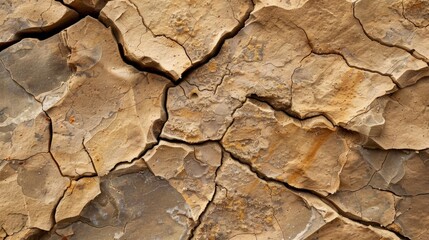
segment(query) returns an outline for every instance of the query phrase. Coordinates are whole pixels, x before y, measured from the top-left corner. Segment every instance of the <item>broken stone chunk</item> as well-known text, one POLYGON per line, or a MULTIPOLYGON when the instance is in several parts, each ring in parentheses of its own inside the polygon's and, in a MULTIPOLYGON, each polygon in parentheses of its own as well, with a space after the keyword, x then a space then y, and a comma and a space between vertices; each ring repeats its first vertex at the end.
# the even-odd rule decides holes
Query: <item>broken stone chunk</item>
POLYGON ((124 161, 130 161, 156 142, 156 137, 160 130, 160 125, 165 119, 165 114, 163 108, 163 95, 168 83, 166 79, 151 74, 141 73, 124 63, 121 58, 114 39, 109 30, 96 20, 88 17, 60 33, 57 44, 64 44, 70 52, 66 59, 68 64, 75 72, 68 81, 66 92, 46 111, 52 120, 53 135, 51 150, 61 169, 62 173, 69 176, 92 175, 96 173, 101 176, 106 174, 118 163, 124 161))
POLYGON ((225 149, 240 159, 249 163, 256 169, 268 177, 285 182, 295 187, 309 189, 325 194, 335 192, 340 184, 339 177, 342 168, 345 163, 348 150, 346 140, 335 130, 321 120, 313 120, 313 124, 323 122, 320 126, 312 126, 288 116, 282 112, 275 111, 266 104, 257 101, 249 100, 234 113, 234 121, 221 141, 225 149))
POLYGON ((241 106, 248 96, 254 96, 267 102, 280 109, 289 109, 291 102, 291 77, 295 68, 300 67, 300 61, 312 51, 307 43, 305 33, 299 28, 289 22, 284 20, 286 11, 282 9, 264 8, 253 13, 251 18, 246 25, 234 38, 227 40, 220 53, 207 64, 193 72, 178 86, 169 90, 167 104, 169 118, 162 131, 162 137, 170 139, 178 139, 193 143, 209 140, 220 140, 232 120, 231 116, 236 109, 241 106), (282 31, 278 31, 280 27, 282 31))
POLYGON ((196 230, 194 235, 195 239, 275 239, 304 238, 309 235, 324 224, 323 218, 317 211, 309 209, 303 200, 298 196, 281 185, 276 183, 268 183, 260 179, 245 166, 236 162, 226 155, 216 179, 217 188, 214 200, 210 203, 207 210, 201 219, 201 223, 196 230))
MULTIPOLYGON (((66 238, 71 240, 94 239, 139 239, 143 236, 148 239, 186 239, 189 235, 194 223, 192 219, 190 208, 180 193, 166 181, 155 176, 145 167, 117 174, 114 172, 106 176, 101 178, 101 193, 83 209, 80 220, 63 229, 57 229, 56 232, 61 238, 66 238)), ((50 239, 57 239, 54 234, 50 239)))
POLYGON ((73 9, 77 10, 79 13, 84 14, 98 14, 105 5, 106 5, 109 0, 64 0, 64 4, 71 7, 73 9))
POLYGON ((397 215, 394 223, 392 227, 397 226, 403 233, 403 235, 408 237, 411 239, 423 240, 429 237, 428 229, 429 217, 427 206, 429 199, 429 195, 419 195, 411 197, 405 197, 399 200, 396 207, 397 209, 397 215))
POLYGON ((223 159, 223 163, 216 178, 217 188, 214 200, 209 205, 207 210, 201 219, 201 223, 195 231, 194 238, 199 239, 319 239, 318 236, 325 236, 327 240, 331 236, 338 236, 339 238, 357 235, 364 239, 400 239, 388 231, 362 225, 337 215, 335 211, 319 199, 308 194, 296 194, 279 183, 267 182, 257 177, 248 167, 234 160, 227 154, 223 159), (345 227, 332 234, 336 225, 345 227))
POLYGON ((429 78, 423 78, 415 84, 396 92, 390 96, 388 98, 385 109, 383 111, 383 117, 385 120, 381 133, 375 136, 371 136, 370 139, 375 142, 375 144, 384 149, 411 149, 420 150, 429 148, 429 143, 428 139, 429 133, 429 110, 427 107, 429 104, 429 95, 427 94, 429 90, 429 78))
POLYGON ((13 42, 20 40, 24 34, 48 32, 57 29, 78 18, 78 14, 74 11, 62 5, 61 3, 54 0, 5 0, 0 3, 0 47, 13 42))
POLYGON ((156 175, 165 179, 182 195, 186 202, 191 208, 193 220, 196 222, 208 203, 212 199, 215 189, 215 173, 221 162, 222 154, 220 146, 214 143, 210 143, 194 146, 182 144, 170 143, 165 141, 161 141, 158 145, 146 153, 143 157, 151 171, 156 175))
POLYGON ((2 161, 0 164, 0 190, 2 193, 0 197, 0 224, 5 233, 10 236, 24 234, 27 230, 32 229, 50 230, 54 223, 52 216, 58 203, 69 183, 69 180, 61 175, 54 161, 49 153, 41 153, 22 161, 2 161))
POLYGON ((367 34, 373 38, 387 45, 392 45, 411 51, 416 51, 417 56, 423 56, 426 61, 429 61, 429 46, 426 42, 429 36, 429 28, 426 27, 429 25, 428 17, 429 5, 427 1, 423 0, 384 0, 378 1, 362 0, 355 3, 355 16, 358 18, 367 34))
POLYGON ((327 55, 321 55, 311 54, 302 61, 301 67, 297 68, 294 73, 292 79, 292 106, 291 110, 297 113, 302 118, 323 114, 333 121, 334 124, 345 124, 364 111, 376 98, 384 95, 388 92, 394 89, 395 86, 389 77, 349 67, 341 56, 333 54, 327 55))
MULTIPOLYGON (((300 8, 287 10, 286 19, 295 24, 304 30, 315 53, 324 54, 336 53, 342 55, 349 65, 390 76, 396 81, 399 86, 404 87, 415 82, 420 78, 429 74, 429 69, 427 63, 416 58, 406 51, 400 48, 387 46, 384 44, 374 41, 367 37, 359 21, 355 18, 353 10, 353 3, 349 1, 315 0, 309 0, 300 8)), ((374 8, 370 8, 366 13, 374 15, 374 8)), ((378 6, 378 2, 373 4, 378 6)))
POLYGON ((181 1, 173 3, 169 1, 156 1, 114 0, 109 2, 101 12, 101 20, 114 29, 119 41, 124 47, 125 55, 133 61, 142 66, 162 71, 176 80, 182 77, 182 73, 198 62, 204 61, 213 54, 226 36, 238 30, 250 12, 253 8, 251 1, 247 0, 228 1, 224 0, 218 1, 194 1, 187 2, 181 1))
POLYGON ((100 194, 100 182, 98 177, 94 178, 82 178, 76 181, 72 181, 70 186, 67 189, 63 197, 58 205, 56 209, 55 215, 55 219, 56 223, 64 224, 67 220, 70 223, 75 220, 80 214, 85 206, 98 195, 100 194))

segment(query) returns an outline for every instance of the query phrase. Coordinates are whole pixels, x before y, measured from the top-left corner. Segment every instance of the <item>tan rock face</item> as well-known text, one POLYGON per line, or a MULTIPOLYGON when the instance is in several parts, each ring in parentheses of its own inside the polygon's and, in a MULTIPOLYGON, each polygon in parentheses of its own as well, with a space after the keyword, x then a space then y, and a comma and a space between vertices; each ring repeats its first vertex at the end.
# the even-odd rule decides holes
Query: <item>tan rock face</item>
POLYGON ((22 161, 6 161, 2 160, 0 164, 0 187, 1 191, 0 202, 0 224, 3 231, 8 235, 20 234, 32 228, 35 228, 47 231, 50 230, 55 223, 51 217, 54 212, 56 206, 63 195, 65 188, 69 185, 69 180, 61 175, 54 161, 48 153, 41 153, 22 161))
POLYGON ((209 57, 222 39, 241 25, 247 15, 252 9, 252 3, 248 0, 226 1, 181 1, 173 3, 169 1, 155 1, 113 0, 108 3, 101 13, 101 19, 107 24, 113 27, 119 36, 119 40, 124 46, 126 56, 138 62, 143 66, 163 71, 175 79, 181 78, 182 73, 196 63, 203 61, 209 57), (157 14, 162 12, 165 14, 157 14))
POLYGON ((212 199, 215 189, 215 173, 221 162, 222 153, 220 147, 216 144, 206 144, 199 146, 192 147, 184 144, 177 144, 161 141, 160 144, 148 152, 143 158, 152 172, 157 176, 161 177, 169 181, 170 185, 177 190, 181 194, 191 210, 193 220, 197 221, 199 216, 203 211, 208 203, 212 199))
POLYGON ((332 237, 336 239, 354 236, 364 239, 399 239, 394 234, 381 230, 365 226, 338 216, 331 208, 316 198, 304 194, 300 195, 293 192, 278 183, 270 183, 260 179, 245 166, 227 156, 216 179, 218 186, 214 200, 209 206, 202 219, 202 223, 195 231, 194 239, 328 239, 332 237), (340 225, 344 230, 337 231, 340 225))
POLYGON ((330 119, 336 124, 343 124, 347 123, 360 113, 364 112, 369 104, 378 97, 385 95, 389 91, 394 89, 394 85, 389 77, 349 67, 342 57, 334 54, 328 55, 318 55, 312 54, 303 60, 301 67, 296 69, 292 78, 292 111, 297 112, 299 116, 303 118, 320 114, 323 114, 330 119))
POLYGON ((55 234, 47 239, 59 239, 63 238, 74 239, 139 239, 142 235, 149 239, 186 239, 189 235, 191 228, 194 223, 191 217, 191 210, 180 193, 165 180, 156 177, 144 166, 142 166, 126 172, 121 172, 117 174, 113 172, 101 179, 101 193, 93 200, 86 205, 81 214, 80 220, 63 229, 57 229, 55 234))
POLYGON ((234 121, 223 138, 222 143, 226 150, 243 160, 249 163, 265 175, 287 183, 295 187, 309 189, 324 193, 334 193, 339 185, 339 174, 345 162, 348 149, 346 141, 332 128, 323 117, 302 121, 294 119, 281 112, 277 112, 265 104, 255 101, 248 101, 234 113, 234 121))
POLYGON ((8 43, 20 40, 23 34, 30 33, 39 33, 51 31, 60 27, 70 20, 78 18, 78 14, 74 11, 65 7, 60 3, 54 0, 5 0, 0 3, 0 47, 8 43))
POLYGON ((422 57, 427 61, 429 60, 429 47, 426 41, 429 35, 429 25, 427 13, 429 9, 429 5, 427 1, 419 0, 389 1, 385 0, 376 2, 366 0, 356 1, 355 8, 355 15, 362 24, 365 31, 373 38, 386 44, 400 47, 409 51, 416 51, 415 54, 422 57))
POLYGON ((427 223, 425 205, 423 202, 428 191, 426 187, 429 182, 426 172, 427 168, 427 154, 423 152, 416 153, 416 152, 393 150, 386 151, 382 150, 369 150, 361 148, 355 148, 348 156, 347 162, 344 166, 340 176, 341 183, 338 192, 328 197, 339 207, 359 219, 379 223, 392 229, 396 229, 404 235, 412 239, 425 239, 427 236, 425 223, 427 223), (420 219, 412 222, 411 218, 420 219))
POLYGON ((389 96, 387 96, 377 99, 368 109, 368 111, 358 116, 352 121, 346 127, 352 130, 360 132, 369 137, 369 141, 368 145, 373 145, 385 149, 415 149, 419 150, 429 148, 429 144, 426 140, 429 135, 429 125, 427 124, 429 119, 429 113, 427 107, 429 100, 427 93, 429 86, 429 78, 423 78, 413 85, 402 89, 389 96))
POLYGON ((429 48, 427 43, 429 24, 429 2, 422 0, 286 0, 149 1, 145 0, 4 0, 0 5, 0 240, 79 240, 110 239, 116 240, 199 239, 203 240, 346 239, 429 239, 429 177, 428 173, 429 159, 429 48))
POLYGON ((72 181, 71 183, 57 207, 55 214, 55 221, 58 223, 63 223, 64 221, 68 221, 72 222, 73 218, 75 218, 79 216, 85 206, 92 200, 101 193, 100 190, 100 183, 99 178, 83 178, 77 181, 72 181))
POLYGON ((218 56, 191 74, 180 86, 170 89, 168 93, 167 109, 169 113, 169 118, 163 129, 162 136, 167 138, 184 140, 190 142, 199 142, 207 140, 218 140, 222 137, 232 120, 231 114, 245 101, 247 96, 255 95, 269 102, 273 105, 281 109, 289 108, 291 103, 291 77, 295 68, 299 67, 301 60, 312 51, 306 42, 305 33, 299 28, 283 20, 286 12, 281 9, 271 9, 265 8, 254 13, 251 19, 237 36, 226 42, 218 56), (278 28, 284 29, 279 33, 278 28))

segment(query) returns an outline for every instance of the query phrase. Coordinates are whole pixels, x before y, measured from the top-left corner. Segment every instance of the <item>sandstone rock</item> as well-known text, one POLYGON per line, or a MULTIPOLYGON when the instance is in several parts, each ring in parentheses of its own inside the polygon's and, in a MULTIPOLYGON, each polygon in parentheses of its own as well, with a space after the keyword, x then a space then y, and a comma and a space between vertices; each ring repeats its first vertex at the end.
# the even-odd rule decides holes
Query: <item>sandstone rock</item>
POLYGON ((338 240, 344 237, 357 236, 361 239, 373 239, 377 238, 392 239, 399 239, 393 234, 386 231, 364 226, 338 216, 331 208, 316 198, 305 194, 296 194, 278 183, 265 182, 252 173, 247 167, 226 156, 216 179, 218 185, 214 200, 209 206, 202 218, 202 222, 195 231, 194 239, 316 239, 329 233, 328 238, 336 235, 338 240), (333 230, 336 225, 343 226, 342 229, 333 230))
POLYGON ((206 60, 215 50, 223 39, 232 32, 236 31, 253 8, 250 0, 224 1, 181 1, 173 3, 169 1, 154 1, 114 0, 108 3, 101 13, 101 20, 114 28, 125 51, 125 55, 142 66, 152 68, 163 71, 174 79, 179 79, 184 71, 199 62, 206 60))
POLYGON ((161 141, 158 145, 146 153, 143 157, 151 171, 156 175, 165 179, 182 195, 184 199, 191 209, 192 219, 196 222, 208 203, 212 199, 215 189, 215 173, 221 162, 222 154, 219 144, 209 143, 203 145, 193 146, 171 143, 165 141, 161 141))
POLYGON ((0 36, 0 47, 12 42, 19 41, 23 36, 23 34, 32 33, 41 33, 51 31, 65 25, 66 23, 78 18, 78 14, 74 11, 65 7, 61 3, 54 0, 5 0, 0 3, 0 32, 2 33, 0 36))
POLYGON ((394 223, 394 225, 398 226, 402 233, 411 239, 423 240, 429 237, 428 229, 429 217, 427 207, 427 203, 429 199, 429 195, 418 195, 420 196, 407 197, 400 199, 397 204, 398 213, 394 223))
POLYGON ((375 222, 388 227, 412 239, 419 239, 420 236, 425 236, 425 230, 429 220, 425 217, 428 213, 423 200, 419 196, 426 196, 427 192, 426 187, 428 184, 427 170, 425 154, 406 151, 392 150, 387 151, 379 150, 369 150, 358 147, 348 154, 347 162, 344 166, 340 176, 341 183, 338 192, 328 197, 332 201, 342 210, 361 220, 375 222), (409 219, 416 216, 420 216, 418 221, 409 219))
POLYGON ((56 223, 63 223, 66 221, 71 222, 77 218, 80 214, 85 206, 98 195, 100 194, 100 182, 98 177, 93 178, 83 178, 76 181, 72 181, 56 209, 55 215, 55 219, 56 223))
POLYGON ((0 120, 1 134, 0 145, 3 149, 0 154, 1 159, 25 159, 38 153, 44 152, 48 152, 50 138, 49 134, 50 118, 43 112, 62 95, 64 91, 64 82, 68 81, 72 74, 67 64, 66 58, 68 53, 66 46, 61 42, 59 35, 42 41, 34 39, 25 39, 1 52, 0 55, 0 77, 1 81, 0 108, 0 120))
POLYGON ((292 118, 281 112, 275 111, 266 104, 250 100, 234 113, 234 121, 222 140, 222 144, 226 150, 244 161, 248 162, 256 169, 267 176, 287 183, 295 187, 309 189, 325 194, 335 192, 340 184, 339 177, 342 168, 345 163, 348 150, 347 141, 335 130, 331 129, 326 120, 322 117, 314 119, 313 123, 322 123, 322 126, 313 127, 303 122, 292 118))
POLYGON ((279 109, 286 109, 290 107, 291 101, 291 77, 295 68, 300 67, 300 61, 312 51, 307 43, 305 33, 297 27, 284 20, 285 16, 285 11, 281 9, 274 9, 264 8, 253 13, 251 18, 243 29, 233 39, 227 40, 220 53, 207 64, 193 72, 178 86, 169 90, 167 105, 169 118, 163 129, 162 136, 171 139, 178 139, 190 142, 201 142, 207 140, 218 140, 222 137, 232 120, 231 115, 245 101, 246 97, 254 95, 268 102, 279 109), (278 31, 280 27, 282 31, 278 31))
POLYGON ((315 233, 308 237, 307 239, 312 240, 319 240, 342 239, 360 239, 364 240, 381 239, 401 239, 395 235, 395 234, 372 227, 368 227, 364 226, 351 222, 346 219, 335 219, 334 221, 330 222, 324 226, 315 233))
POLYGON ((64 58, 73 70, 73 74, 68 80, 65 92, 58 98, 48 98, 53 100, 47 112, 52 120, 53 135, 51 150, 61 169, 62 173, 69 176, 90 175, 96 172, 100 175, 105 175, 118 163, 122 161, 130 161, 156 142, 156 136, 160 130, 160 123, 165 120, 165 114, 162 108, 163 102, 163 93, 169 81, 155 75, 142 73, 123 63, 113 37, 108 29, 94 19, 88 17, 60 33, 57 43, 65 45, 69 52, 64 58))
POLYGON ((77 239, 81 240, 90 239, 140 239, 143 235, 145 239, 186 239, 189 235, 191 229, 194 223, 191 216, 190 209, 183 198, 167 181, 154 176, 147 168, 135 168, 136 172, 130 171, 116 175, 115 171, 101 179, 101 194, 98 196, 86 206, 81 214, 81 220, 76 222, 64 229, 60 229, 56 230, 58 235, 53 235, 46 239, 57 239, 66 238, 72 240, 77 239))
POLYGON ((367 221, 380 223, 383 226, 387 226, 394 221, 396 211, 395 206, 395 196, 388 192, 375 190, 371 187, 365 187, 363 188, 352 192, 346 191, 341 191, 333 195, 330 199, 336 203, 339 208, 344 210, 362 219, 367 221))
POLYGON ((423 56, 426 61, 429 61, 429 46, 425 41, 429 37, 428 18, 427 13, 429 9, 429 4, 423 0, 396 0, 392 1, 384 0, 375 2, 366 0, 356 1, 355 8, 355 15, 362 24, 365 31, 374 39, 388 45, 396 46, 411 51, 416 51, 417 55, 423 56))
MULTIPOLYGON (((352 66, 391 76, 402 88, 415 82, 423 76, 428 74, 429 68, 425 62, 414 57, 406 51, 400 48, 387 46, 372 40, 366 36, 359 21, 353 16, 353 4, 349 1, 315 0, 309 0, 300 8, 288 10, 287 19, 301 28, 305 31, 309 42, 312 46, 314 52, 322 54, 336 53, 341 54, 348 63, 352 66)), ((372 9, 366 14, 374 14, 372 9)))
POLYGON ((0 188, 2 193, 0 197, 0 224, 4 232, 13 239, 19 239, 19 237, 14 238, 13 235, 21 236, 31 229, 39 229, 47 231, 52 227, 54 223, 52 215, 58 202, 62 196, 69 183, 68 179, 61 176, 59 171, 54 161, 48 153, 40 153, 24 161, 2 161, 0 164, 0 188))
POLYGON ((75 9, 79 11, 79 13, 88 14, 98 14, 101 10, 107 3, 110 0, 64 0, 64 4, 71 7, 73 9, 75 9))
POLYGON ((385 108, 382 109, 385 122, 381 131, 374 136, 369 137, 375 144, 384 149, 414 149, 419 150, 429 148, 429 142, 427 141, 429 134, 429 127, 428 123, 429 119, 429 112, 426 106, 429 104, 429 98, 427 94, 429 87, 429 78, 425 78, 416 83, 416 84, 403 89, 380 101, 387 101, 387 103, 381 103, 381 106, 385 104, 385 108))
POLYGON ((302 7, 308 0, 290 0, 286 1, 280 0, 254 0, 256 10, 264 7, 275 6, 285 9, 294 9, 302 7))
POLYGON ((364 112, 369 105, 378 97, 385 95, 389 91, 393 90, 395 86, 389 77, 349 67, 341 56, 332 54, 328 55, 321 55, 311 54, 302 61, 301 67, 297 68, 294 73, 292 79, 292 105, 291 110, 297 113, 302 118, 323 114, 330 119, 337 125, 347 123, 360 113, 364 112))
POLYGON ((227 156, 224 159, 216 180, 218 186, 214 199, 203 216, 201 223, 196 230, 194 235, 195 239, 282 239, 305 238, 324 224, 322 216, 316 211, 308 208, 304 201, 299 197, 281 185, 276 183, 268 183, 260 179, 245 166, 238 163, 227 156))

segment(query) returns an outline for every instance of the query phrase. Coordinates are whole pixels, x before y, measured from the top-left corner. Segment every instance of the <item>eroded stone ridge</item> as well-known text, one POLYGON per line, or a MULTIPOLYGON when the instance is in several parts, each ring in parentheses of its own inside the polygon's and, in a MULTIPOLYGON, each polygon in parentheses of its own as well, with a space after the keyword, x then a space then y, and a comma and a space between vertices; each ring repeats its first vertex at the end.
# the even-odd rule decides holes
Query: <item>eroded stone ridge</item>
POLYGON ((429 49, 428 45, 429 5, 426 0, 340 0, 250 0, 182 1, 91 0, 37 1, 7 0, 0 6, 0 239, 82 240, 103 239, 235 239, 312 239, 429 239, 429 178, 427 173, 429 166, 429 49))

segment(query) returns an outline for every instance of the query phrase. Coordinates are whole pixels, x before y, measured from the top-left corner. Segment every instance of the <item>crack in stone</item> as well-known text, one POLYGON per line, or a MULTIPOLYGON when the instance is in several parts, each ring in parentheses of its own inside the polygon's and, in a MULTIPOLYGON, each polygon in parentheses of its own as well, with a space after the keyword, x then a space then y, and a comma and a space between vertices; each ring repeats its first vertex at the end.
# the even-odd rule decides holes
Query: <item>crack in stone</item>
POLYGON ((155 34, 150 27, 146 24, 142 14, 141 14, 140 10, 136 4, 131 0, 128 0, 128 2, 129 2, 133 5, 141 19, 141 21, 144 27, 151 33, 153 37, 157 38, 158 37, 163 37, 175 43, 181 47, 186 55, 191 64, 193 64, 192 60, 189 55, 185 47, 176 40, 164 34, 155 34))
POLYGON ((222 150, 231 155, 231 159, 239 163, 248 167, 256 176, 262 180, 267 182, 271 182, 279 184, 294 192, 302 193, 306 193, 318 198, 319 199, 329 206, 341 216, 355 222, 366 226, 370 226, 376 228, 391 232, 397 236, 401 239, 409 239, 398 232, 387 228, 376 222, 367 221, 356 217, 344 211, 336 204, 331 200, 317 192, 307 189, 294 187, 285 182, 275 179, 269 177, 264 174, 255 168, 254 168, 252 164, 240 159, 239 157, 228 151, 224 148, 221 143, 222 150))
POLYGON ((392 47, 397 48, 403 50, 407 52, 413 57, 416 59, 421 60, 426 62, 428 61, 423 58, 415 55, 414 52, 416 50, 413 50, 406 48, 402 46, 390 44, 382 41, 382 40, 372 37, 366 30, 363 24, 360 19, 356 16, 356 4, 357 2, 356 1, 352 3, 352 5, 353 17, 356 19, 360 26, 362 30, 366 37, 372 41, 376 42, 384 46, 388 47, 392 47))

